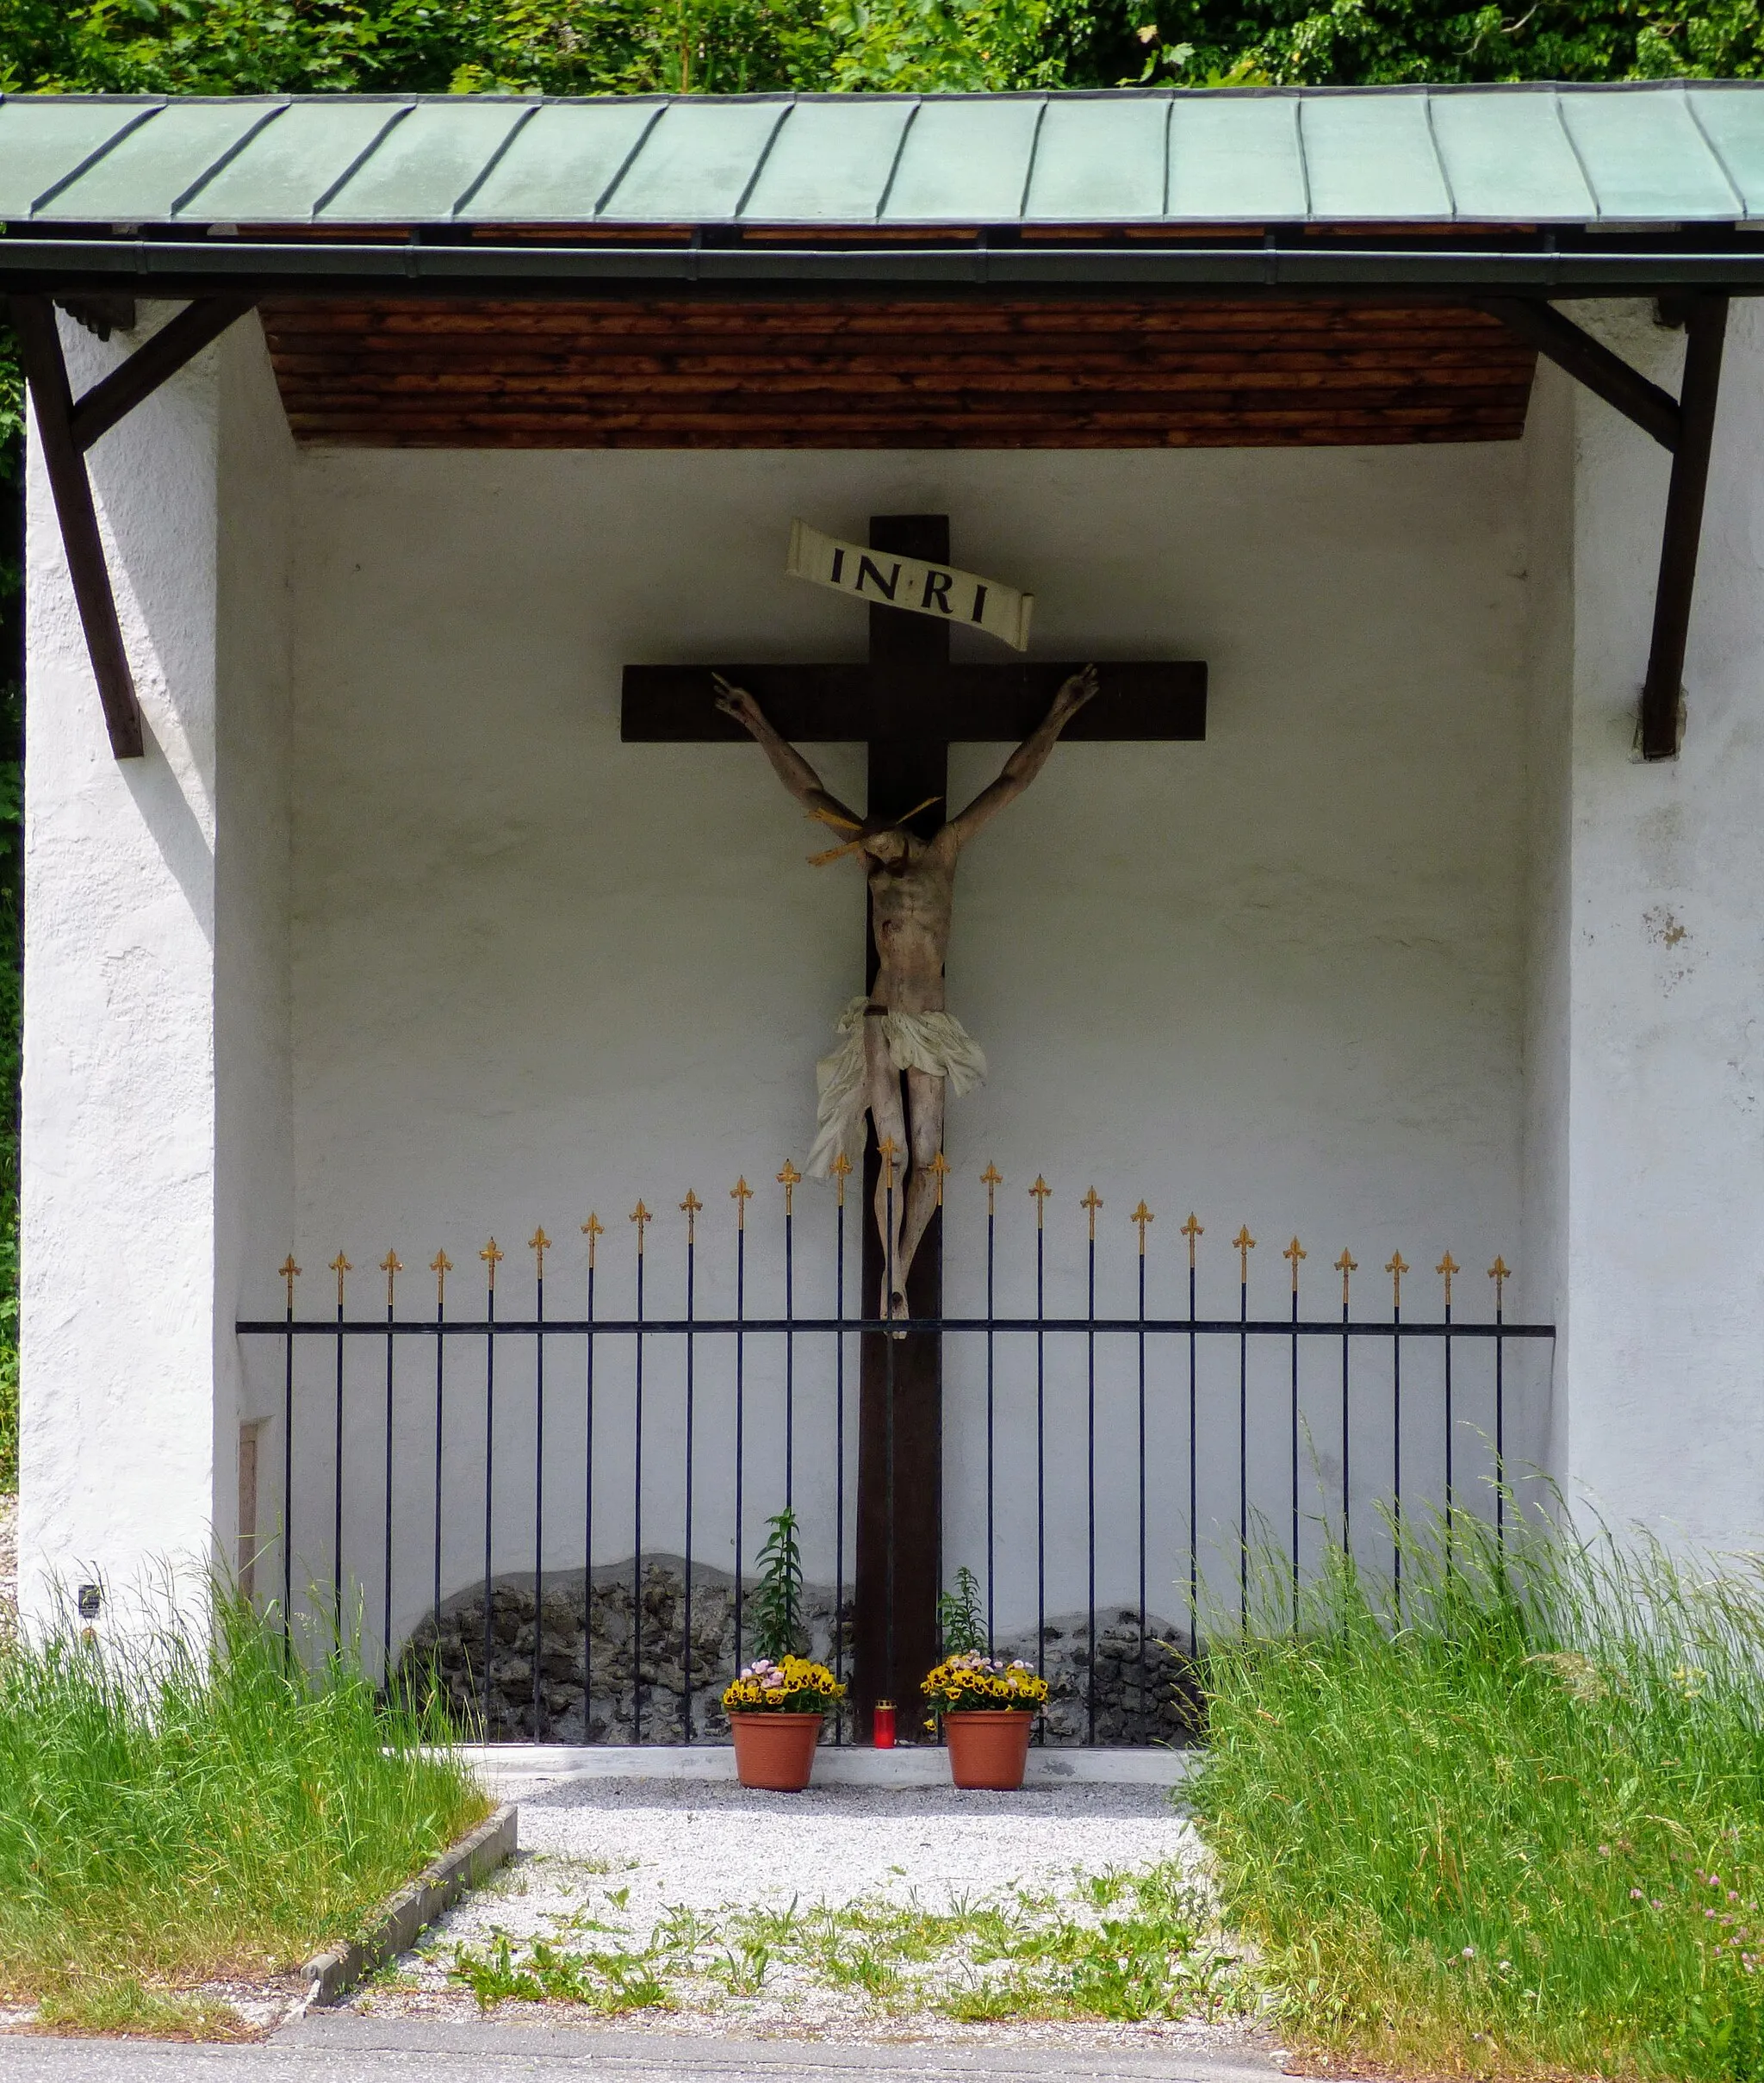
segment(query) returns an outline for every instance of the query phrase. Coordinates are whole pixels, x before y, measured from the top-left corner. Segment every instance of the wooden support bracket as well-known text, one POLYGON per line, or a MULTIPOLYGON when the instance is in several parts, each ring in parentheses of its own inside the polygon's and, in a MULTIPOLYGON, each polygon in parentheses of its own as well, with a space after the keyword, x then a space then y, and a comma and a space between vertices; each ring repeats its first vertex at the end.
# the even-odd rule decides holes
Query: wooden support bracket
POLYGON ((1640 706, 1638 743, 1643 761, 1671 759, 1679 749, 1681 685, 1713 434, 1729 299, 1722 294, 1696 294, 1683 300, 1687 354, 1678 401, 1544 302, 1519 299, 1487 299, 1484 308, 1666 447, 1674 456, 1663 530, 1649 657, 1640 706))
POLYGON ((140 758, 145 749, 142 720, 105 557, 84 454, 97 439, 252 307, 249 298, 209 298, 190 305, 78 401, 73 398, 53 305, 45 295, 22 295, 12 299, 12 311, 75 596, 115 757, 140 758))
POLYGON ((1678 401, 1546 302, 1514 299, 1488 299, 1483 307, 1525 340, 1669 449, 1675 450, 1680 438, 1680 408, 1678 401))

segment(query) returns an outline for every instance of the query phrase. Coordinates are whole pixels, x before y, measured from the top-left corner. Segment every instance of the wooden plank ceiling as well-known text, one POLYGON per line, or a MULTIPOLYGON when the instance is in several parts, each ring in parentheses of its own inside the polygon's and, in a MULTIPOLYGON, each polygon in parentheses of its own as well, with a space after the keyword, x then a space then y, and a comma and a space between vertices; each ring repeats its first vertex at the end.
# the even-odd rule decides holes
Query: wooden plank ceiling
POLYGON ((264 323, 291 427, 301 440, 339 445, 472 447, 950 448, 1335 445, 1516 439, 1522 432, 1536 358, 1493 317, 1469 308, 1315 301, 707 302, 658 299, 545 302, 283 300, 263 307, 264 323))

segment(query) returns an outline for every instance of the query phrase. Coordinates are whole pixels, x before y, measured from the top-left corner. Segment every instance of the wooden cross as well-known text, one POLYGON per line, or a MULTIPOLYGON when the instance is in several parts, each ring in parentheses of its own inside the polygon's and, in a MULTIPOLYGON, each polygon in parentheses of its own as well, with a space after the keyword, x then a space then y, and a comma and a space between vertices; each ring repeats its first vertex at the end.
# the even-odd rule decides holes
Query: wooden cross
MULTIPOLYGON (((931 617, 877 603, 870 606, 867 664, 626 666, 624 675, 622 736, 627 743, 752 743, 744 728, 714 706, 713 672, 751 691, 777 731, 796 743, 864 743, 867 749, 867 817, 876 820, 904 819, 922 838, 933 836, 947 812, 947 754, 952 742, 1020 743, 1042 721, 1060 684, 1087 661, 952 662, 947 625, 931 617)), ((862 1729, 878 1698, 913 1707, 920 1679, 936 1660, 942 1450, 941 1335, 920 1332, 898 1341, 865 1337, 860 1390, 854 1692, 862 1729), (886 1483, 889 1375, 893 1380, 893 1481, 886 1483), (891 1578, 894 1611, 890 1629, 886 1589, 891 1578)), ((1062 742, 1196 741, 1205 737, 1207 668, 1202 662, 1097 662, 1101 691, 1067 725, 1062 742)), ((883 570, 891 557, 946 566, 952 557, 947 515, 873 517, 869 541, 883 570)), ((909 1309, 916 1318, 941 1315, 941 1209, 920 1245, 907 1286, 909 1309)), ((865 1163, 863 1308, 870 1311, 883 1284, 882 1247, 867 1213, 879 1168, 873 1131, 865 1163)), ((874 982, 878 960, 866 923, 866 986, 874 982)))

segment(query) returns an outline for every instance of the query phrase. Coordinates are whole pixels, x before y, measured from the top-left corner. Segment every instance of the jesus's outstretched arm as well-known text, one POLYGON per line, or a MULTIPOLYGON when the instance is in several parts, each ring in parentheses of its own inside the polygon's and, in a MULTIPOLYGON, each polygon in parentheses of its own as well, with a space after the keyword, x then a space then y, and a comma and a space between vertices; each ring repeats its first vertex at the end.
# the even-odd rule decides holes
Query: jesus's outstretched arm
POLYGON ((1010 755, 997 778, 938 834, 938 843, 960 850, 992 817, 1022 793, 1040 773, 1065 724, 1098 691, 1096 668, 1089 665, 1062 684, 1043 723, 1010 755))
POLYGON ((772 725, 750 693, 730 684, 719 675, 714 675, 717 708, 742 724, 759 743, 784 787, 817 819, 855 835, 863 829, 863 820, 825 789, 815 770, 772 725))

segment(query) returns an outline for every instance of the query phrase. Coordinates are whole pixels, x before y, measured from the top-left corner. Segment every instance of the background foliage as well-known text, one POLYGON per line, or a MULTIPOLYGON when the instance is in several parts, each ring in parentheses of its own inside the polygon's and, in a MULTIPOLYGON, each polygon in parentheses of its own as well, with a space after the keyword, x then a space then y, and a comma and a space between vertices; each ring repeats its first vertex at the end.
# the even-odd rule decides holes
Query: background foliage
MULTIPOLYGON (((942 91, 1128 84, 1339 84, 1764 75, 1764 11, 1755 0, 1546 0, 1465 7, 1457 0, 0 0, 0 90, 185 93, 495 90, 562 94, 800 90, 942 91)), ((9 343, 0 334, 0 1491, 16 1484, 17 1085, 21 998, 20 389, 9 343)))

